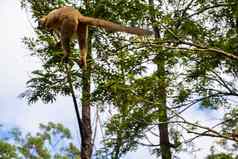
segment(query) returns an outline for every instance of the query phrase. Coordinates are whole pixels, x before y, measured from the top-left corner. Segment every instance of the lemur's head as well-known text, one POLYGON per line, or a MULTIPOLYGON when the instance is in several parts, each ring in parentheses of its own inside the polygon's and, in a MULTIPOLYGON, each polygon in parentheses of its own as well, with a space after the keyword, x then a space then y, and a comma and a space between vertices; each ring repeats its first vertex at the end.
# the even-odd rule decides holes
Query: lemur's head
POLYGON ((36 28, 41 29, 46 27, 47 16, 44 16, 40 18, 38 22, 38 27, 36 28))

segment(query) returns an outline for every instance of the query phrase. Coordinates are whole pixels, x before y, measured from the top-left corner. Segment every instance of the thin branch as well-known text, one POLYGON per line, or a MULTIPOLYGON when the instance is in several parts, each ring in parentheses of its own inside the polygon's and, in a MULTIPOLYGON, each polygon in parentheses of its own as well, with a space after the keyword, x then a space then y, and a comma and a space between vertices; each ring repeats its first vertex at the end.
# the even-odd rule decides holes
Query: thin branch
POLYGON ((184 48, 180 47, 179 49, 179 47, 163 46, 162 47, 174 49, 187 50, 203 52, 214 52, 220 54, 221 54, 232 59, 238 60, 238 56, 234 55, 234 54, 227 52, 217 48, 211 48, 205 47, 205 45, 203 46, 199 44, 188 42, 181 40, 180 37, 179 37, 169 28, 164 25, 161 25, 163 28, 170 32, 171 35, 175 38, 182 44, 189 45, 187 46, 196 47, 194 48, 188 48, 182 47, 184 48))
POLYGON ((135 142, 143 146, 152 147, 157 147, 161 145, 159 144, 148 144, 137 141, 135 142))
POLYGON ((82 120, 80 116, 79 109, 77 102, 76 96, 74 90, 71 77, 71 71, 67 65, 67 63, 65 66, 67 74, 67 77, 70 89, 73 102, 76 114, 77 119, 80 132, 81 138, 81 140, 84 136, 83 129, 83 124, 82 120))
MULTIPOLYGON (((233 4, 231 4, 227 4, 223 3, 221 4, 217 4, 212 6, 208 6, 204 8, 199 11, 192 14, 186 17, 189 18, 190 18, 194 16, 202 13, 208 10, 221 7, 225 7, 231 5, 233 4)), ((232 5, 235 5, 235 2, 234 4, 232 5)))
POLYGON ((209 136, 213 137, 222 138, 230 140, 237 142, 238 142, 238 139, 224 135, 213 129, 216 127, 220 125, 225 123, 226 122, 230 121, 231 120, 227 120, 217 124, 214 126, 210 128, 211 127, 204 126, 190 122, 189 122, 183 117, 174 111, 172 112, 175 113, 181 120, 182 118, 182 122, 180 123, 184 123, 195 127, 198 128, 206 130, 207 131, 205 131, 201 133, 193 131, 190 129, 183 127, 189 133, 197 134, 199 136, 194 137, 194 139, 199 137, 200 136, 209 136))
POLYGON ((164 46, 164 45, 160 47, 162 47, 170 49, 174 49, 183 50, 197 52, 201 53, 204 52, 208 52, 220 54, 226 57, 236 60, 238 60, 238 56, 235 55, 231 53, 227 52, 224 51, 216 48, 205 48, 197 44, 194 44, 185 42, 181 42, 181 43, 191 46, 191 45, 196 47, 197 48, 192 48, 180 47, 164 46))
POLYGON ((224 81, 223 78, 214 71, 212 71, 213 75, 214 73, 216 77, 218 77, 219 80, 218 80, 215 78, 216 81, 226 88, 229 92, 233 93, 233 91, 229 86, 229 84, 224 81))
POLYGON ((99 118, 98 107, 96 107, 96 112, 95 125, 94 133, 92 141, 93 141, 92 143, 93 147, 95 144, 96 136, 98 121, 99 123, 99 118))

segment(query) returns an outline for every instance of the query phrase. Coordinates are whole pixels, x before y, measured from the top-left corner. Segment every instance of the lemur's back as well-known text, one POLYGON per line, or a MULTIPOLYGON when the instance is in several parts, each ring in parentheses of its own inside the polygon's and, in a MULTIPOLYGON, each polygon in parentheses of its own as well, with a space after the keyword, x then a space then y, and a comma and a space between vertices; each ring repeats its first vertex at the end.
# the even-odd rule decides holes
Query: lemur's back
POLYGON ((47 19, 46 26, 52 28, 56 28, 60 29, 58 27, 62 25, 62 22, 66 19, 73 22, 73 23, 78 24, 78 19, 80 15, 81 15, 79 11, 71 7, 70 7, 66 6, 68 7, 64 7, 57 9, 56 9, 52 11, 47 15, 47 19))

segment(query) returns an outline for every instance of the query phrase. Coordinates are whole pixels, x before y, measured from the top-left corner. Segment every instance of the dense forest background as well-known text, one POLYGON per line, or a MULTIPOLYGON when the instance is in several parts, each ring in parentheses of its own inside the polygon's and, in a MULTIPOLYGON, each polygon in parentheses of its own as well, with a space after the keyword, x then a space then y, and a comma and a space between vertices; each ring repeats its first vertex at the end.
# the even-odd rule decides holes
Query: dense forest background
MULTIPOLYGON (((77 137, 73 136, 67 126, 51 122, 41 124, 37 132, 22 133, 23 130, 16 128, 11 129, 3 123, 0 144, 0 158, 26 158, 39 159, 55 158, 59 159, 78 158, 86 159, 93 158, 108 159, 129 158, 127 154, 133 152, 147 153, 152 158, 168 159, 173 158, 186 158, 230 159, 237 158, 238 134, 238 112, 237 105, 238 87, 236 83, 238 67, 238 2, 234 0, 92 0, 23 0, 18 4, 26 14, 28 22, 33 32, 23 34, 21 43, 39 63, 32 69, 27 68, 31 73, 26 82, 26 89, 18 96, 32 107, 36 107, 35 103, 47 104, 50 108, 50 103, 62 103, 62 99, 73 100, 63 105, 64 109, 69 108, 74 116, 75 111, 79 110, 78 118, 74 117, 74 131, 78 130, 77 137), (65 5, 69 5, 75 7, 84 15, 100 18, 128 26, 138 27, 154 31, 155 35, 150 37, 140 37, 123 33, 108 32, 103 29, 91 27, 89 31, 89 53, 87 70, 80 69, 75 61, 79 56, 77 42, 73 41, 71 47, 73 53, 68 64, 59 63, 63 50, 55 46, 60 38, 44 29, 37 28, 38 19, 52 10, 65 5), (204 143, 203 147, 196 147, 200 143, 204 143)), ((64 112, 56 110, 52 115, 63 116, 64 112)), ((46 105, 43 109, 49 109, 46 105)), ((17 56, 16 51, 13 56, 17 56)))

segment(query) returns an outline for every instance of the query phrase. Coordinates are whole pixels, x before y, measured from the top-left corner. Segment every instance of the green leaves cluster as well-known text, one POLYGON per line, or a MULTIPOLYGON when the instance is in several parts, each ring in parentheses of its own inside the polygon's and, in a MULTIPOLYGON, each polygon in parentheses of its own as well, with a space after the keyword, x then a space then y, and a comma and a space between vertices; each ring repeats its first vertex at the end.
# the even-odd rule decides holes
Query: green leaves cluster
POLYGON ((22 135, 21 131, 15 128, 8 132, 1 132, 9 135, 6 139, 0 139, 0 158, 9 159, 13 159, 11 158, 18 159, 70 159, 68 158, 80 159, 80 152, 78 148, 73 143, 72 137, 70 131, 61 124, 56 124, 51 122, 46 125, 40 123, 40 131, 34 135, 30 134, 22 135))
POLYGON ((234 158, 234 156, 233 158, 231 154, 220 153, 218 154, 213 154, 208 156, 207 159, 236 159, 237 157, 234 158))
MULTIPOLYGON (((135 150, 139 145, 148 146, 156 152, 160 152, 159 141, 159 127, 163 116, 163 123, 167 123, 171 129, 171 147, 175 147, 174 152, 187 140, 181 137, 184 131, 197 133, 183 119, 183 112, 194 106, 217 110, 226 109, 232 120, 227 120, 225 115, 223 124, 217 124, 225 127, 214 131, 221 135, 228 134, 237 127, 234 123, 237 119, 235 108, 236 104, 229 99, 237 97, 238 88, 236 83, 238 70, 237 59, 231 56, 237 57, 238 21, 238 2, 234 0, 222 0, 218 1, 210 0, 167 0, 155 1, 154 6, 149 5, 147 1, 139 0, 97 0, 89 2, 90 6, 86 11, 84 5, 72 4, 84 14, 113 21, 123 24, 153 29, 160 35, 160 39, 146 38, 142 40, 136 37, 119 33, 108 33, 100 29, 91 28, 93 59, 90 63, 92 64, 92 100, 94 105, 100 106, 102 110, 106 110, 108 105, 113 106, 114 114, 105 123, 106 138, 104 138, 105 147, 98 151, 98 157, 106 157, 118 158, 129 151, 135 150), (148 141, 147 135, 154 135, 156 139, 152 143, 148 141)), ((33 77, 27 83, 28 90, 22 94, 30 104, 41 99, 46 102, 54 102, 57 95, 70 95, 64 68, 58 63, 61 53, 60 49, 54 47, 58 39, 43 30, 36 30, 37 39, 25 38, 24 42, 31 51, 42 60, 42 68, 32 72, 33 77)), ((31 7, 33 19, 36 19, 60 5, 58 1, 32 1, 22 0, 23 7, 31 7)), ((73 54, 70 61, 74 88, 81 88, 81 71, 75 68, 74 60, 78 58, 78 51, 73 42, 72 46, 73 54)), ((192 126, 201 128, 196 121, 192 126)), ((212 136, 208 133, 200 135, 212 136)), ((64 3, 71 3, 69 0, 64 3)))

